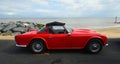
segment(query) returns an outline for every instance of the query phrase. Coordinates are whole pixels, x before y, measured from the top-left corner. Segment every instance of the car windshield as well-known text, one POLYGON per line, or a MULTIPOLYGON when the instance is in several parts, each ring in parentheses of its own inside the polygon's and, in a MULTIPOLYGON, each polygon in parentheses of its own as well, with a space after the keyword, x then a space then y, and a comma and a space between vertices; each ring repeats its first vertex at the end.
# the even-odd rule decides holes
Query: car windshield
MULTIPOLYGON (((65 27, 68 32, 72 32, 73 31, 72 28, 71 28, 67 25, 65 25, 65 27)), ((45 26, 38 31, 39 32, 46 32, 46 26, 45 26)))
POLYGON ((72 28, 71 28, 67 25, 65 25, 65 27, 68 32, 72 32, 73 31, 72 28))
POLYGON ((46 26, 45 26, 41 28, 38 32, 46 32, 46 26))

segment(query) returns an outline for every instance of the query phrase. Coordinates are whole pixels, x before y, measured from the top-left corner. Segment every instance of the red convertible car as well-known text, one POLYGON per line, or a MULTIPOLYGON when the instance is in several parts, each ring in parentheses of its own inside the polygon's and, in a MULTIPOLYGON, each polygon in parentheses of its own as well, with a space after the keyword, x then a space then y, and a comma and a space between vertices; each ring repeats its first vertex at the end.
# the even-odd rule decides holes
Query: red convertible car
POLYGON ((87 29, 72 29, 66 25, 65 24, 65 23, 58 22, 54 21, 56 22, 51 22, 46 24, 41 30, 32 30, 26 33, 18 35, 15 36, 16 46, 21 47, 29 47, 33 52, 38 53, 44 52, 47 48, 48 50, 55 49, 84 49, 91 53, 97 53, 101 51, 103 47, 104 46, 108 45, 107 42, 107 38, 106 36, 96 32, 96 31, 91 30, 87 29))

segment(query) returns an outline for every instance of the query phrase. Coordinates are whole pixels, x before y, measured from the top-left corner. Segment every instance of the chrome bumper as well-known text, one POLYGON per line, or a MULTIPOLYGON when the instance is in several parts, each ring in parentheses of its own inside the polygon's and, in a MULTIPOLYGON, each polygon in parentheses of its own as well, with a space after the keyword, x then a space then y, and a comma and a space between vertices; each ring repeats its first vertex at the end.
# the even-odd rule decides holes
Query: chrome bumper
POLYGON ((27 45, 20 45, 16 44, 17 47, 27 47, 27 45))
POLYGON ((105 46, 108 46, 110 44, 105 44, 105 46))

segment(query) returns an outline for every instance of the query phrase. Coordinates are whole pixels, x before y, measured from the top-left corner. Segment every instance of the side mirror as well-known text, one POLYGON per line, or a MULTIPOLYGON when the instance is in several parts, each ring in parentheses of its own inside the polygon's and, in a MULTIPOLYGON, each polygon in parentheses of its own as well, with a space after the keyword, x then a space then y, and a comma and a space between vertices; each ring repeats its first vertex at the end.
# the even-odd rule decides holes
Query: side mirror
POLYGON ((70 32, 66 35, 71 36, 71 33, 70 32))

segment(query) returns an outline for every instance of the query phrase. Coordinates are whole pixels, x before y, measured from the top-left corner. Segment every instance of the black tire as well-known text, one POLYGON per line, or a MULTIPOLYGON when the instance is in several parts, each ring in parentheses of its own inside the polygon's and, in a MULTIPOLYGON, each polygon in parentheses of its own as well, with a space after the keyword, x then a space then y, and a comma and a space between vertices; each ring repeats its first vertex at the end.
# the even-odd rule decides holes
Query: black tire
POLYGON ((99 53, 102 49, 103 48, 102 41, 98 39, 93 39, 89 41, 86 48, 87 52, 95 54, 95 53, 99 53))
POLYGON ((43 41, 41 40, 35 39, 37 40, 33 40, 30 45, 30 49, 35 53, 41 53, 45 51, 46 49, 46 48, 43 41))

